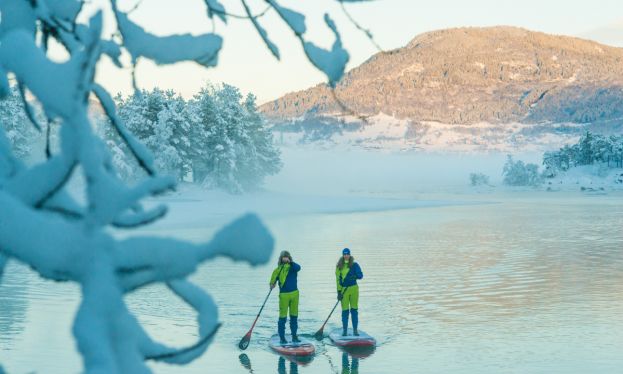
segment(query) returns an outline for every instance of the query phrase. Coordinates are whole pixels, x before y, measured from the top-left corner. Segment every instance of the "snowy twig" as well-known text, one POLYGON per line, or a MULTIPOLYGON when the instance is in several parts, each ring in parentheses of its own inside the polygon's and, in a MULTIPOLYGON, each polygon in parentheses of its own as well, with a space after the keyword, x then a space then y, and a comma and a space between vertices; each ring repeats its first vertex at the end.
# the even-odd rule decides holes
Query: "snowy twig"
POLYGON ((344 4, 346 2, 344 1, 338 0, 343 11, 343 12, 355 27, 361 31, 362 31, 375 47, 379 52, 385 52, 375 40, 370 30, 368 29, 363 28, 352 16, 347 10, 344 4))
POLYGON ((41 132, 42 130, 41 126, 40 125, 36 119, 36 114, 35 114, 33 109, 29 102, 27 100, 24 85, 20 83, 19 85, 18 83, 18 88, 22 101, 26 113, 28 118, 37 131, 41 132))
POLYGON ((5 190, 23 203, 31 207, 40 207, 67 183, 74 167, 76 166, 76 162, 64 154, 59 154, 39 164, 27 169, 21 171, 14 177, 8 181, 4 187, 5 190))
POLYGON ((132 228, 149 224, 165 216, 167 212, 167 206, 162 205, 150 210, 145 212, 137 213, 127 213, 119 216, 110 223, 115 227, 120 228, 132 228))
POLYGON ((51 159, 51 126, 52 124, 48 117, 46 128, 46 137, 45 154, 47 159, 51 159))
POLYGON ((246 20, 260 18, 267 14, 267 12, 273 7, 269 6, 268 5, 265 9, 260 12, 256 14, 239 15, 222 10, 212 8, 209 10, 213 13, 218 14, 229 17, 246 20))
POLYGON ((218 331, 222 324, 218 323, 216 327, 210 333, 203 337, 198 341, 194 344, 188 347, 173 351, 144 357, 148 360, 160 361, 164 361, 177 358, 180 356, 185 355, 197 350, 210 342, 218 331))
POLYGON ((151 176, 155 175, 155 169, 153 165, 153 157, 147 148, 136 139, 125 127, 116 112, 114 102, 110 95, 103 87, 95 83, 92 86, 92 90, 100 102, 114 129, 127 146, 134 157, 142 168, 151 176))
POLYGON ((245 0, 240 0, 250 20, 260 36, 267 47, 271 52, 276 59, 280 60, 280 55, 278 47, 269 39, 266 30, 261 26, 257 20, 252 14, 251 10, 245 0))

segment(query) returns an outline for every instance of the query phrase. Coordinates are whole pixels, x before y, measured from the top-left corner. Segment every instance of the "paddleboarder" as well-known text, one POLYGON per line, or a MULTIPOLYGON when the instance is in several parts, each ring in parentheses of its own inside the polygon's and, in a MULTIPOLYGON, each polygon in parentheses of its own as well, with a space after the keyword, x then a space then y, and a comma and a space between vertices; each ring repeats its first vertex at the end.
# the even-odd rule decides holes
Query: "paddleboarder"
POLYGON ((353 335, 359 336, 358 329, 358 305, 359 291, 357 281, 363 278, 363 274, 360 265, 355 262, 353 257, 349 248, 344 248, 336 266, 337 299, 341 301, 342 313, 342 318, 343 336, 347 336, 348 330, 349 311, 352 318, 353 335))
POLYGON ((293 343, 299 343, 300 341, 297 335, 298 323, 298 315, 299 293, 297 286, 297 276, 302 267, 293 261, 291 254, 287 251, 282 251, 280 254, 277 268, 274 270, 270 279, 270 288, 273 289, 278 281, 280 291, 279 298, 279 309, 278 332, 281 344, 288 344, 285 335, 285 328, 288 312, 290 316, 290 327, 293 343))

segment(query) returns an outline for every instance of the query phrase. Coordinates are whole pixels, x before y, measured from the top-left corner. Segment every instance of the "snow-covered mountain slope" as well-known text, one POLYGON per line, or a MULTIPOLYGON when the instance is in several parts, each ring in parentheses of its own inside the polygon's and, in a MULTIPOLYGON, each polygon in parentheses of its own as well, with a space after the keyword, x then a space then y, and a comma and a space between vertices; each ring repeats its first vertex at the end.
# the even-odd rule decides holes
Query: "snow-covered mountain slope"
POLYGON ((399 151, 417 150, 434 151, 481 152, 515 152, 544 151, 558 148, 564 144, 576 141, 580 134, 589 129, 594 130, 592 126, 572 123, 562 124, 535 124, 515 123, 503 124, 479 123, 468 125, 447 124, 436 122, 415 122, 382 114, 367 118, 366 122, 359 122, 352 118, 340 118, 332 116, 316 117, 302 117, 286 123, 277 124, 273 128, 276 143, 285 146, 308 146, 316 148, 354 148, 399 151))

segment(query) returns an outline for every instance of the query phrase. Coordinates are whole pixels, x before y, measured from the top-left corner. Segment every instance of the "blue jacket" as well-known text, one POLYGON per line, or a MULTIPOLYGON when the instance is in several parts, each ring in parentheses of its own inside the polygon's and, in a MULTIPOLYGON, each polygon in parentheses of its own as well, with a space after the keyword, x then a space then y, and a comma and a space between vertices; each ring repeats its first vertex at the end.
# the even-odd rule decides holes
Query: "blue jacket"
POLYGON ((338 292, 341 292, 343 288, 352 286, 357 285, 357 279, 363 279, 363 274, 361 269, 357 262, 354 262, 351 268, 348 267, 348 264, 344 264, 343 268, 336 268, 336 278, 337 288, 338 292))
POLYGON ((297 290, 297 277, 298 273, 301 269, 301 266, 294 262, 290 264, 284 264, 279 266, 274 270, 272 274, 270 283, 272 284, 278 281, 280 290, 280 293, 292 292, 297 290))

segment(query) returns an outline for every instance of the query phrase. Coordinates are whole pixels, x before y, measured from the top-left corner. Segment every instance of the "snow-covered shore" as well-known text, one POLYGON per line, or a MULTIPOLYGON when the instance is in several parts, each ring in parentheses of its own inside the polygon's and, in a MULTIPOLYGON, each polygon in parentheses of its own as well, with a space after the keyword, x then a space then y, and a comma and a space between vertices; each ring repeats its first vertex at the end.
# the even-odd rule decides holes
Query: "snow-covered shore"
POLYGON ((578 190, 588 192, 600 191, 604 192, 615 191, 623 191, 623 169, 619 168, 608 168, 603 165, 587 165, 572 168, 565 172, 561 173, 555 177, 550 179, 546 179, 543 187, 549 191, 574 191, 578 190))

